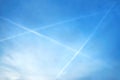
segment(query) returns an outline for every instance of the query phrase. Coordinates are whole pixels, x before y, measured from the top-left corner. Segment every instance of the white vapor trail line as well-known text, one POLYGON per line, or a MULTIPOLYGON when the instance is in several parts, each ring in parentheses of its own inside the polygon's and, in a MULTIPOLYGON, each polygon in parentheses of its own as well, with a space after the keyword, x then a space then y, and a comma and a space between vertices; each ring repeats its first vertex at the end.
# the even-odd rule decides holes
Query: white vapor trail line
MULTIPOLYGON (((43 30, 54 27, 57 25, 58 25, 70 22, 77 20, 80 20, 78 19, 83 18, 96 15, 99 13, 95 13, 93 14, 88 15, 84 16, 81 16, 70 19, 61 21, 56 23, 51 24, 38 28, 34 29, 34 31, 43 30)), ((8 40, 13 39, 20 36, 30 33, 30 32, 27 31, 27 32, 20 33, 16 35, 11 36, 0 40, 0 42, 2 42, 8 40)), ((6 20, 4 17, 0 17, 1 19, 6 20)))
POLYGON ((30 32, 22 32, 24 33, 20 33, 16 35, 10 36, 6 38, 0 39, 0 42, 7 41, 5 40, 10 40, 15 38, 26 34, 30 32))
POLYGON ((12 24, 13 24, 22 29, 34 34, 38 36, 39 37, 45 38, 46 39, 52 42, 65 48, 66 49, 67 49, 73 52, 78 51, 66 45, 61 43, 54 39, 40 33, 26 27, 16 23, 13 21, 9 19, 5 18, 3 19, 7 21, 12 24))
POLYGON ((79 55, 81 51, 87 44, 95 34, 100 27, 101 24, 105 19, 111 11, 112 9, 115 5, 114 3, 108 10, 106 13, 99 22, 96 26, 95 28, 88 38, 76 52, 72 57, 63 67, 58 74, 57 73, 56 80, 58 80, 60 78, 63 73, 68 67, 72 62, 78 55, 78 53, 79 55))
MULTIPOLYGON (((89 15, 79 16, 67 20, 65 20, 52 24, 42 27, 40 29, 48 29, 48 28, 51 28, 57 25, 64 24, 64 23, 72 22, 81 19, 81 18, 90 17, 91 16, 97 15, 99 13, 89 14, 89 15)), ((38 29, 39 29, 39 28, 38 29)))

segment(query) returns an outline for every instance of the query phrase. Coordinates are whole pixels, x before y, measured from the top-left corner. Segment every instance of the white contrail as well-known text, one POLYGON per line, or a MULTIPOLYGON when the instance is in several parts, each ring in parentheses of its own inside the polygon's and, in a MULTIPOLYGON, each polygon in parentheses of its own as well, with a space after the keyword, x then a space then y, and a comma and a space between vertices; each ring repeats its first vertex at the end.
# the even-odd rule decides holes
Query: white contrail
POLYGON ((15 25, 20 28, 22 28, 22 29, 34 34, 38 36, 46 39, 52 42, 65 48, 72 51, 73 52, 78 51, 66 45, 61 43, 56 40, 49 37, 40 33, 28 28, 19 24, 18 24, 11 20, 6 18, 3 19, 15 25))
POLYGON ((92 32, 88 38, 78 50, 72 57, 63 67, 57 75, 56 78, 56 80, 60 78, 63 73, 71 63, 78 55, 79 53, 80 55, 81 50, 86 46, 90 39, 94 36, 96 32, 99 28, 101 24, 110 12, 115 5, 115 4, 111 6, 113 7, 110 7, 106 13, 102 18, 95 28, 93 32, 92 32))
POLYGON ((0 39, 0 42, 7 41, 5 40, 10 40, 15 38, 26 34, 30 32, 24 32, 22 33, 18 33, 20 34, 10 36, 2 39, 0 39))
MULTIPOLYGON (((98 13, 94 13, 94 14, 85 15, 83 16, 79 16, 66 20, 61 21, 56 23, 45 26, 40 28, 40 31, 42 29, 46 29, 54 27, 57 25, 64 24, 65 23, 72 22, 78 20, 82 18, 93 16, 98 15, 98 13)), ((39 31, 39 28, 38 29, 39 31)))
MULTIPOLYGON (((76 17, 68 20, 64 20, 56 23, 47 25, 39 28, 34 29, 34 31, 42 30, 54 27, 57 25, 58 25, 70 22, 77 20, 81 19, 79 18, 84 18, 89 16, 93 16, 99 13, 93 13, 95 14, 91 14, 89 15, 76 17)), ((8 40, 13 39, 20 36, 24 35, 28 33, 31 33, 29 32, 22 32, 24 33, 20 33, 16 35, 15 35, 5 38, 1 39, 0 42, 2 42, 8 40)), ((2 19, 7 20, 3 17, 0 17, 2 19)))

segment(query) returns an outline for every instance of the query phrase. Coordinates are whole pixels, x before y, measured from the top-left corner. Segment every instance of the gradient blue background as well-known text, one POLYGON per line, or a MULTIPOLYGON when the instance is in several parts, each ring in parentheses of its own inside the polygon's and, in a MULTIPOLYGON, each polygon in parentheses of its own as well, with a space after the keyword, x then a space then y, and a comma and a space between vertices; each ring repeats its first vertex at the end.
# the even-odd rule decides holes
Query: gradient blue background
POLYGON ((75 51, 79 49, 84 43, 88 38, 95 28, 99 23, 106 13, 111 7, 114 3, 114 5, 109 13, 101 23, 98 29, 92 38, 88 42, 80 52, 77 56, 65 70, 62 74, 57 80, 120 80, 120 0, 0 0, 0 80, 56 80, 56 76, 64 66, 72 57, 75 53, 75 51), (43 35, 49 38, 42 37, 35 34, 24 29, 19 27, 18 25, 22 25, 28 29, 33 30, 43 35), (53 39, 59 42, 61 45, 49 39, 53 39), (10 20, 17 24, 14 24, 8 20, 10 20))

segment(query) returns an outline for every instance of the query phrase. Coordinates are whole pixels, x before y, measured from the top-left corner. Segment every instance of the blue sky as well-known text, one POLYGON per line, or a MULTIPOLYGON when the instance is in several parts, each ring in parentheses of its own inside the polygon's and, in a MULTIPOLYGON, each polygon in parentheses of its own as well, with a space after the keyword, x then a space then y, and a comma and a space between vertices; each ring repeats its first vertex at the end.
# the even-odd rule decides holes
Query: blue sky
POLYGON ((119 49, 120 45, 120 2, 119 0, 28 0, 0 0, 0 80, 120 80, 120 63, 119 65, 120 59, 120 53, 119 49))

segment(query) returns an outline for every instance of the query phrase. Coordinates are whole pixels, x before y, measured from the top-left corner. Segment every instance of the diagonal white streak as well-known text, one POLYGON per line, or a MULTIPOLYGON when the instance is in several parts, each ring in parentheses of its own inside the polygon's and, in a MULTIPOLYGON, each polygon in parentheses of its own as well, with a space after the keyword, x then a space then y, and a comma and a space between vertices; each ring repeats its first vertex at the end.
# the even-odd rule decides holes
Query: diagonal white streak
POLYGON ((0 42, 7 41, 5 40, 10 40, 15 38, 26 34, 30 32, 24 32, 22 33, 18 33, 20 34, 10 36, 2 39, 0 39, 0 42))
MULTIPOLYGON (((93 14, 88 15, 84 16, 81 16, 70 19, 61 21, 56 23, 47 25, 39 28, 36 28, 35 31, 40 30, 42 30, 54 27, 57 25, 58 25, 70 22, 78 20, 81 18, 84 18, 89 16, 93 16, 99 13, 95 13, 93 14)), ((1 42, 8 40, 13 39, 15 38, 26 34, 30 32, 27 32, 29 31, 25 32, 15 35, 2 39, 0 41, 1 42)), ((2 19, 7 20, 3 17, 0 17, 2 19)))
POLYGON ((57 75, 56 78, 56 80, 60 78, 63 73, 68 67, 72 62, 78 55, 78 53, 79 55, 81 51, 87 44, 95 34, 100 27, 101 23, 104 21, 107 16, 111 11, 112 9, 115 5, 116 4, 112 5, 112 7, 110 7, 106 13, 99 22, 96 26, 95 28, 88 38, 82 45, 78 50, 77 52, 76 50, 76 52, 72 57, 63 67, 57 75))
POLYGON ((20 28, 22 28, 22 29, 34 34, 38 36, 39 37, 45 38, 46 39, 54 43, 67 49, 73 52, 78 51, 66 45, 61 43, 54 39, 40 33, 26 27, 16 23, 13 21, 9 19, 5 18, 3 19, 7 21, 10 23, 15 25, 20 28))

